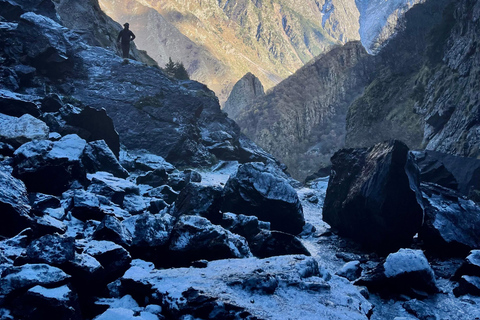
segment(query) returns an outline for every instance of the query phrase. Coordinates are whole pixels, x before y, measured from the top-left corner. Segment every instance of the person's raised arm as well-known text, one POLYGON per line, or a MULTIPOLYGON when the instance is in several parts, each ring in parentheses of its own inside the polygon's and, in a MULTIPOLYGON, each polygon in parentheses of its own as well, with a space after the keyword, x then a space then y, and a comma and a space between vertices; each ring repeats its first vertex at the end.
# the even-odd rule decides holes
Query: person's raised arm
POLYGON ((130 40, 131 41, 133 41, 136 37, 133 32, 130 32, 131 37, 130 40))

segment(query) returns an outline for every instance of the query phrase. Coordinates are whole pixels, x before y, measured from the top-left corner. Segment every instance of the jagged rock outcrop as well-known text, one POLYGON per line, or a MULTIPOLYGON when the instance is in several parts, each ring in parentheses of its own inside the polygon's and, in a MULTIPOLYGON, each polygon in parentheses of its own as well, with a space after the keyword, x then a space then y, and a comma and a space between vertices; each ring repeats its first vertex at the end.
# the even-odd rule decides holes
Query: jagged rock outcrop
POLYGON ((478 92, 479 80, 477 76, 479 54, 478 45, 480 5, 478 1, 448 1, 428 1, 411 9, 406 15, 404 31, 397 34, 379 54, 383 61, 380 65, 382 71, 366 90, 365 94, 351 106, 347 119, 347 131, 346 142, 348 146, 366 146, 385 139, 394 138, 403 140, 412 148, 423 147, 427 149, 469 157, 476 157, 480 156, 478 129, 480 125, 478 120, 479 96, 478 92))
POLYGON ((343 149, 334 154, 332 158, 332 175, 329 181, 323 209, 323 220, 328 223, 341 234, 353 238, 358 242, 369 247, 383 251, 391 251, 410 244, 414 235, 419 231, 423 221, 423 212, 421 194, 419 188, 419 174, 414 162, 413 158, 405 144, 398 141, 392 141, 387 143, 380 143, 368 149, 343 149))
POLYGON ((306 176, 318 170, 319 166, 328 166, 330 158, 334 152, 343 146, 345 134, 345 119, 348 107, 363 91, 364 87, 369 83, 371 74, 374 69, 374 63, 375 58, 371 58, 359 42, 351 42, 342 47, 337 47, 325 54, 318 57, 315 61, 299 70, 295 74, 278 85, 269 93, 242 111, 236 120, 244 133, 258 144, 270 152, 285 163, 294 177, 300 180, 304 180, 306 176))
POLYGON ((263 86, 259 79, 251 73, 247 73, 235 84, 224 106, 223 111, 227 112, 228 116, 232 119, 237 120, 240 113, 250 105, 254 103, 256 99, 260 99, 265 94, 263 86))

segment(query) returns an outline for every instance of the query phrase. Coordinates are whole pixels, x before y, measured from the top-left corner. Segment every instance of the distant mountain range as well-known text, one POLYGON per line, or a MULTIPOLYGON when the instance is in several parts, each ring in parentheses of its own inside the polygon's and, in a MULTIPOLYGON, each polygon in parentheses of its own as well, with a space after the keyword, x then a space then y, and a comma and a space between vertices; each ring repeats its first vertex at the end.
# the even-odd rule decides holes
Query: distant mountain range
POLYGON ((234 84, 248 72, 257 76, 267 90, 292 74, 305 64, 320 54, 330 49, 332 45, 344 43, 350 40, 362 40, 370 52, 376 50, 394 31, 398 19, 411 5, 424 0, 400 0, 390 1, 368 0, 278 0, 274 1, 216 0, 190 1, 170 0, 99 0, 100 6, 109 16, 122 24, 128 21, 138 38, 134 41, 163 67, 170 57, 175 61, 183 62, 192 78, 208 85, 217 95, 222 105, 226 100, 234 84))

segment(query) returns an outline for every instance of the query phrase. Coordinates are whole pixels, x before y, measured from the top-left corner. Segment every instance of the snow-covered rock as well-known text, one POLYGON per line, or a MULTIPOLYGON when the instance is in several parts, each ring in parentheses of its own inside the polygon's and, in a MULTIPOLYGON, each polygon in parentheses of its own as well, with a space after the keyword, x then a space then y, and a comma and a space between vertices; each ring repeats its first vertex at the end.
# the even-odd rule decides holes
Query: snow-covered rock
POLYGON ((305 248, 298 238, 290 234, 278 231, 263 230, 249 240, 249 245, 252 252, 256 257, 265 258, 273 256, 297 254, 310 255, 309 251, 305 248))
POLYGON ((336 274, 339 276, 343 277, 351 281, 358 279, 361 275, 362 270, 360 266, 360 261, 350 261, 345 264, 336 274))
POLYGON ((214 260, 232 258, 243 258, 251 256, 247 242, 243 237, 234 234, 226 230, 219 226, 213 224, 205 218, 196 216, 181 216, 173 229, 169 245, 170 254, 165 258, 173 259, 172 264, 187 265, 194 261, 203 259, 210 260, 214 260))
POLYGON ((201 317, 202 309, 215 310, 234 319, 235 314, 249 315, 253 318, 268 319, 366 319, 372 306, 347 280, 334 276, 327 282, 320 277, 318 265, 314 258, 296 255, 275 257, 260 260, 256 258, 211 261, 206 268, 184 268, 157 270, 139 261, 133 261, 132 266, 122 278, 122 282, 130 281, 138 285, 151 286, 157 296, 165 302, 164 313, 175 317, 186 311, 194 317, 201 317), (258 290, 252 283, 262 284, 258 290))
POLYGON ((32 141, 24 144, 15 151, 14 157, 15 166, 14 175, 23 180, 30 192, 42 192, 48 194, 59 194, 67 190, 73 181, 77 180, 82 182, 86 182, 86 173, 81 158, 86 146, 86 141, 77 136, 72 134, 63 137, 58 141, 53 142, 45 140, 32 141))
POLYGON ((46 264, 28 264, 18 267, 11 267, 3 271, 2 276, 0 279, 0 295, 8 295, 13 293, 18 290, 27 289, 31 288, 37 285, 48 286, 52 286, 63 283, 71 277, 60 269, 46 264))
POLYGON ((197 183, 191 182, 180 192, 175 202, 174 216, 179 217, 183 215, 196 215, 204 217, 217 224, 222 218, 220 210, 222 199, 222 188, 218 186, 207 186, 197 183))
POLYGON ((123 246, 129 246, 132 242, 132 236, 126 227, 122 225, 121 221, 114 216, 110 215, 106 215, 94 232, 92 237, 96 240, 107 240, 123 246))
POLYGON ((123 274, 130 266, 131 257, 128 251, 111 241, 103 241, 91 240, 89 241, 84 240, 76 242, 77 246, 82 249, 84 253, 93 257, 101 264, 105 271, 101 282, 105 284, 115 280, 123 274))
POLYGON ((22 144, 37 139, 47 139, 49 134, 49 128, 44 122, 34 117, 29 114, 25 114, 18 118, 10 116, 4 114, 0 114, 0 141, 8 143, 15 147, 19 147, 22 144))
POLYGON ((472 250, 463 263, 456 272, 455 274, 455 278, 459 279, 462 275, 466 275, 479 276, 480 278, 480 250, 472 250))
POLYGON ((124 178, 128 177, 128 173, 120 164, 112 151, 109 147, 104 140, 99 140, 95 141, 92 141, 87 144, 84 155, 83 162, 88 172, 95 173, 93 172, 102 171, 109 172, 118 177, 124 178))
POLYGON ((384 294, 390 294, 394 293, 401 294, 405 294, 413 296, 422 296, 421 292, 428 294, 438 293, 438 289, 435 275, 427 259, 421 250, 407 249, 400 249, 399 251, 391 254, 386 258, 385 262, 361 277, 355 284, 367 286, 370 290, 384 294))
POLYGON ((23 262, 30 263, 44 263, 55 266, 61 266, 74 259, 75 255, 75 242, 73 238, 56 234, 49 234, 32 241, 27 248, 24 257, 22 257, 23 262))
POLYGON ((297 193, 285 179, 271 167, 266 166, 262 163, 248 163, 240 166, 235 174, 230 177, 225 186, 224 191, 224 201, 222 207, 222 212, 230 212, 247 215, 255 215, 261 220, 270 222, 272 229, 293 234, 297 234, 301 232, 305 222, 301 205, 297 193))
POLYGON ((15 305, 15 314, 26 319, 53 319, 58 320, 71 319, 80 320, 82 317, 80 306, 77 295, 66 285, 52 288, 48 288, 38 285, 28 290, 23 296, 18 299, 15 305))

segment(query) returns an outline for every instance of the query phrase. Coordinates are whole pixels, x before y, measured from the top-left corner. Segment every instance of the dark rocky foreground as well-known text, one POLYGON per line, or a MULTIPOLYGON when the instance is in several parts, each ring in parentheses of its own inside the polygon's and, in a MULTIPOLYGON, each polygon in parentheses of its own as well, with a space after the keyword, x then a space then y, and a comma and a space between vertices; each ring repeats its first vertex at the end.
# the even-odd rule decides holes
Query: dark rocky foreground
MULTIPOLYGON (((0 0, 1 85, 0 89, 0 319, 369 319, 382 319, 406 316, 426 319, 437 314, 439 318, 461 319, 478 317, 479 262, 478 206, 468 198, 477 186, 458 170, 451 170, 467 160, 412 156, 401 142, 377 145, 374 150, 356 149, 341 151, 351 165, 334 167, 327 194, 325 180, 319 179, 306 189, 288 177, 278 162, 239 133, 238 127, 221 112, 215 97, 205 86, 195 82, 179 82, 165 76, 161 70, 130 59, 126 64, 106 48, 93 46, 90 37, 73 31, 57 21, 55 5, 49 1, 30 1, 19 4, 9 0, 0 0), (336 234, 321 220, 323 202, 326 221, 329 202, 346 203, 344 197, 356 199, 353 209, 365 215, 364 224, 355 234, 385 227, 384 237, 368 237, 368 249, 336 234), (428 168, 439 168, 450 179, 428 180, 428 168), (387 247, 379 246, 388 234, 401 241, 387 247), (378 223, 383 214, 395 214, 391 224, 378 223), (406 215, 402 200, 416 209, 406 215), (425 224, 418 223, 418 215, 425 215, 425 224), (385 190, 381 197, 370 190, 385 190), (413 234, 420 233, 411 246, 413 234), (346 178, 350 171, 354 184, 346 178)), ((348 213, 335 227, 341 232, 344 221, 351 231, 351 205, 338 211, 348 213)), ((476 171, 478 164, 469 160, 468 170, 476 171)))

